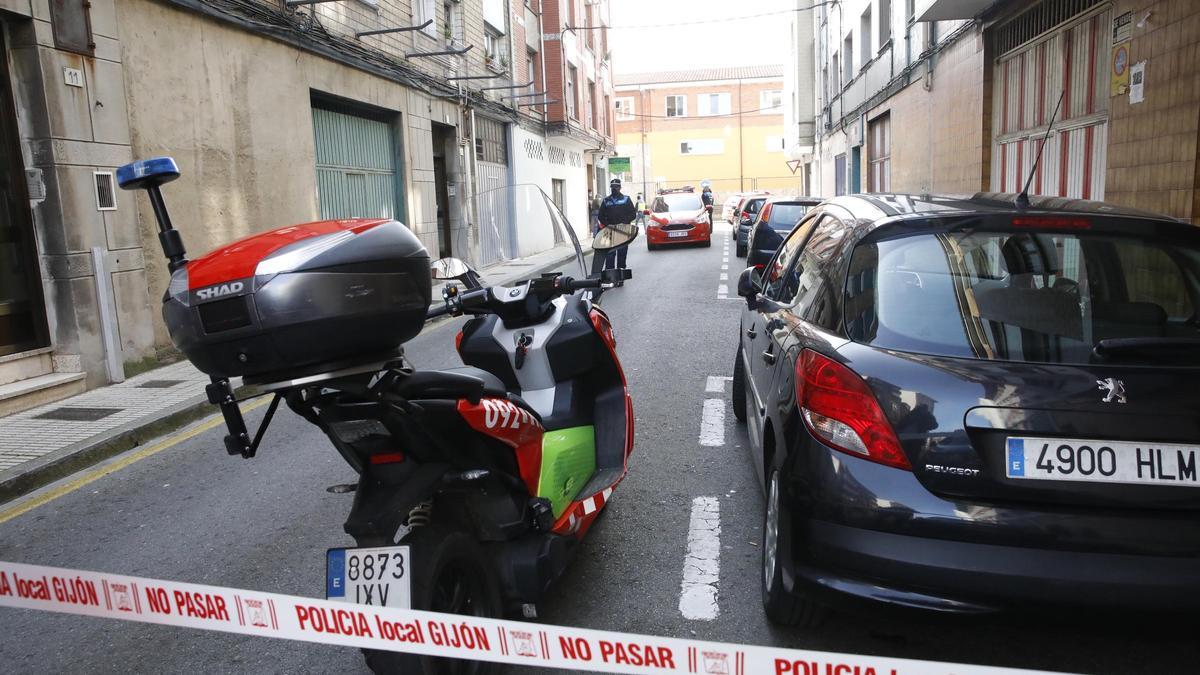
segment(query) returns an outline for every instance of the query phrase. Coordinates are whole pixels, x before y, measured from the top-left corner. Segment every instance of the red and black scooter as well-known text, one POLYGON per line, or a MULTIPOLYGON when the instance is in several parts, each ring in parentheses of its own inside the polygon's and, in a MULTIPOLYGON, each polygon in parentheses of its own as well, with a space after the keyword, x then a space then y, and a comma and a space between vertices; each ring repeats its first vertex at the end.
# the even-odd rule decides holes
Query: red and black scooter
MULTIPOLYGON (((630 276, 625 270, 598 271, 604 252, 630 243, 638 235, 636 226, 605 228, 594 241, 593 271, 579 279, 549 274, 508 287, 481 285, 479 275, 459 259, 442 259, 432 264, 416 235, 392 219, 331 220, 286 227, 249 237, 189 261, 158 189, 180 175, 172 159, 158 158, 122 166, 116 174, 123 189, 147 189, 171 275, 162 313, 174 343, 191 362, 213 378, 207 395, 222 410, 229 432, 224 441, 229 454, 253 457, 280 402, 319 428, 359 475, 353 506, 344 528, 358 546, 327 551, 326 596, 333 600, 494 617, 518 613, 530 617, 626 473, 633 440, 633 411, 609 320, 596 301, 604 289, 630 276), (428 317, 469 315, 456 341, 463 368, 417 371, 404 359, 402 344, 419 333, 428 317), (251 438, 229 380, 237 377, 274 397, 257 433, 251 438), (441 306, 430 312, 431 277, 447 281, 441 306)), ((483 195, 474 210, 493 232, 506 213, 521 213, 521 226, 544 235, 544 244, 569 243, 583 272, 583 255, 574 231, 547 196, 535 186, 518 186, 483 195)), ((367 664, 378 672, 489 672, 489 664, 367 651, 367 664)))

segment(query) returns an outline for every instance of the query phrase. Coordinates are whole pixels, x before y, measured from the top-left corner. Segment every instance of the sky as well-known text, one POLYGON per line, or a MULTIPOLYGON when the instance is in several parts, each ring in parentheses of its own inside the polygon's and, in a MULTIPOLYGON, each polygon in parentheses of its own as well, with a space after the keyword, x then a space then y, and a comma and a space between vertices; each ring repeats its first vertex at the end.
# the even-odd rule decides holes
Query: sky
POLYGON ((694 68, 785 63, 789 50, 788 37, 789 14, 743 19, 736 18, 795 8, 795 0, 611 0, 610 44, 613 52, 613 73, 620 74, 694 68), (694 21, 711 21, 696 25, 677 25, 694 21), (643 25, 657 26, 653 28, 622 28, 643 25))

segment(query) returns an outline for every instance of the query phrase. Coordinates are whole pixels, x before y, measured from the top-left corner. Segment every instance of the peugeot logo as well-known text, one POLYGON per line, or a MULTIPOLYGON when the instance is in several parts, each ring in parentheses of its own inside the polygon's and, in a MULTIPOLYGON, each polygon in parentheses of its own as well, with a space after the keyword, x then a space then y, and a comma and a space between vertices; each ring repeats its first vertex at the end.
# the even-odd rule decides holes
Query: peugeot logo
POLYGON ((1123 381, 1113 378, 1107 378, 1103 380, 1097 380, 1098 389, 1107 392, 1101 402, 1109 403, 1116 402, 1122 404, 1126 403, 1125 387, 1123 381))

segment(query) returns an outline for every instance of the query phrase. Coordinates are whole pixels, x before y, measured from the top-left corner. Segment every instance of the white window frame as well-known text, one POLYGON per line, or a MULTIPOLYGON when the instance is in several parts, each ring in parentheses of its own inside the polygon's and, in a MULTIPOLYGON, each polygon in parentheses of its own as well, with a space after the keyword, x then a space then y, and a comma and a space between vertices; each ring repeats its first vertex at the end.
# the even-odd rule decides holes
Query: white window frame
POLYGON ((567 97, 567 114, 569 118, 578 120, 577 116, 578 98, 579 92, 577 91, 578 69, 574 66, 568 65, 567 76, 567 86, 568 90, 567 97))
POLYGON ((708 116, 718 116, 731 114, 731 94, 728 92, 710 92, 697 94, 697 115, 701 117, 708 116), (718 97, 718 106, 715 112, 711 109, 712 96, 718 97))
POLYGON ((700 138, 698 139, 681 139, 679 154, 684 156, 701 155, 721 155, 725 154, 725 140, 722 138, 700 138), (708 149, 684 152, 683 148, 683 144, 703 146, 708 146, 708 149), (715 146, 719 145, 719 149, 715 146))
POLYGON ((760 91, 760 114, 775 115, 783 114, 783 90, 771 89, 773 90, 764 90, 760 91), (778 105, 772 106, 772 101, 768 99, 778 96, 778 105))
MULTIPOLYGON (((671 118, 687 118, 687 107, 688 99, 687 95, 677 94, 667 94, 664 98, 664 116, 671 118), (673 115, 670 113, 670 109, 668 101, 673 98, 682 100, 682 113, 673 115)), ((677 111, 681 107, 677 105, 676 107, 677 111)))
POLYGON ((626 121, 633 120, 636 115, 636 111, 634 101, 634 97, 616 97, 614 100, 614 110, 617 121, 626 121))
POLYGON ((421 32, 432 37, 436 37, 437 31, 436 12, 436 0, 413 0, 411 8, 413 25, 419 25, 430 20, 434 20, 431 24, 422 29, 421 32))

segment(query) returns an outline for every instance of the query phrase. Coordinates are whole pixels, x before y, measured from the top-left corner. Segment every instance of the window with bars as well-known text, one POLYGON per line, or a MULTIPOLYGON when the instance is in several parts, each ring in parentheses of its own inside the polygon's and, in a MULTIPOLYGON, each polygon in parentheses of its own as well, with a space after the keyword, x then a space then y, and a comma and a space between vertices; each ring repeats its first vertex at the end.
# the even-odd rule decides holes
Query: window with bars
POLYGON ((507 156, 505 124, 482 116, 476 116, 475 139, 476 160, 501 164, 507 164, 507 156))

